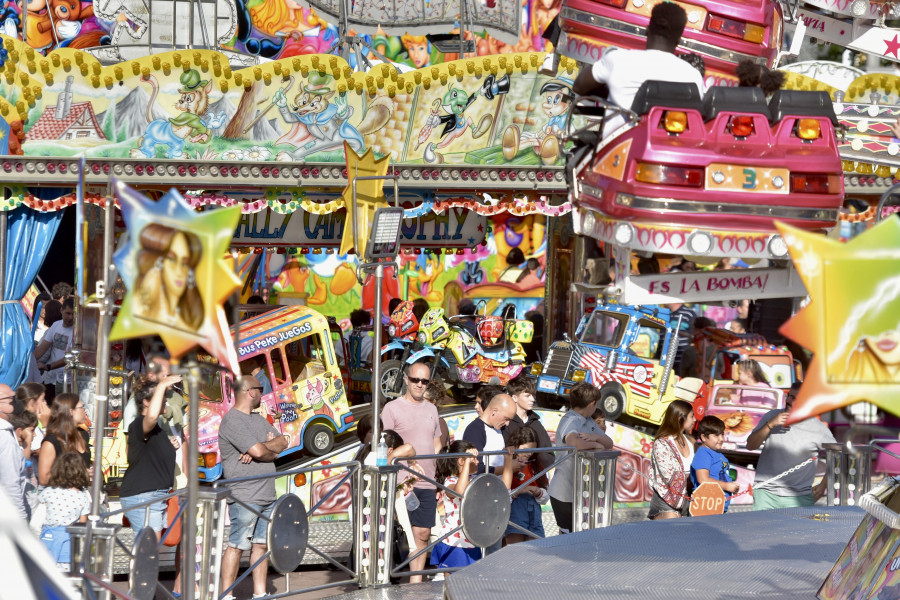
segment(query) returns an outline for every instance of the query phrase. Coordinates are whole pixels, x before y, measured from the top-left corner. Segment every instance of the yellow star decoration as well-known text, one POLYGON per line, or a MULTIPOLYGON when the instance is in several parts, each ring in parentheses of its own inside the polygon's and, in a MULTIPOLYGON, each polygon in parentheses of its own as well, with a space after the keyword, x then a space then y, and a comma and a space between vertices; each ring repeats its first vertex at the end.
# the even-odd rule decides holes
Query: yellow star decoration
POLYGON ((355 249, 358 256, 362 256, 365 250, 376 208, 387 206, 383 192, 384 179, 358 181, 356 185, 356 197, 357 205, 355 214, 353 208, 353 182, 357 177, 386 176, 389 167, 390 155, 386 155, 380 159, 375 159, 373 150, 369 148, 363 155, 359 155, 345 142, 344 146, 347 163, 347 185, 342 195, 347 211, 347 218, 345 219, 339 254, 344 255, 351 249, 355 249), (354 220, 356 224, 356 239, 354 239, 354 220))
POLYGON ((796 422, 861 401, 867 401, 891 413, 900 414, 900 219, 892 217, 844 244, 822 236, 778 223, 778 228, 788 246, 793 261, 811 299, 810 303, 781 328, 781 332, 812 351, 815 355, 787 422, 796 422))
POLYGON ((112 185, 119 200, 129 236, 126 244, 114 254, 114 262, 128 290, 110 333, 110 341, 159 334, 174 359, 199 345, 220 363, 238 373, 238 361, 222 304, 240 285, 240 280, 234 273, 225 257, 241 214, 241 206, 196 212, 174 188, 156 202, 112 177, 112 185))

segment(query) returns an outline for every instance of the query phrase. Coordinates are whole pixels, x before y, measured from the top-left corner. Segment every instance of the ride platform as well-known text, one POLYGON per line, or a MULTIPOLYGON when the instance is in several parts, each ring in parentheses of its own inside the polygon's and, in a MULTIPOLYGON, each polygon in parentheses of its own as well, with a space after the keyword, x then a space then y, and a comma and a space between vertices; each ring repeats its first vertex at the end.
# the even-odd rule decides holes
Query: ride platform
POLYGON ((695 600, 706 598, 813 598, 866 513, 858 507, 817 507, 736 513, 719 516, 640 522, 549 538, 508 547, 448 577, 439 591, 433 583, 362 591, 340 596, 343 600, 367 600, 377 598, 396 600, 421 600, 427 598, 451 600, 537 599, 616 598, 657 598, 695 600))

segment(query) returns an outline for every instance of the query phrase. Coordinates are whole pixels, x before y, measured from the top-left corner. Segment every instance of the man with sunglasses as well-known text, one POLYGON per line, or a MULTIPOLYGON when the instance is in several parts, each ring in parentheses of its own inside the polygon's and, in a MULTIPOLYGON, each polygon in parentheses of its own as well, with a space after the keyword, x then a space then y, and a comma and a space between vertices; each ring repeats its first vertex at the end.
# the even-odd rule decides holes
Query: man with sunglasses
MULTIPOLYGON (((424 399, 425 391, 431 376, 430 368, 425 363, 416 363, 410 366, 405 376, 406 392, 401 396, 385 405, 382 415, 383 428, 395 431, 407 443, 413 446, 417 455, 430 455, 439 453, 441 449, 441 440, 440 417, 436 407, 424 399)), ((420 550, 428 545, 431 529, 436 524, 436 487, 428 481, 420 480, 414 486, 413 490, 419 501, 419 507, 408 514, 416 542, 416 551, 420 550)), ((417 460, 426 477, 433 480, 435 472, 435 460, 417 460)), ((410 570, 416 571, 424 569, 427 552, 410 562, 410 570)), ((421 582, 421 576, 410 576, 410 583, 421 582)))
MULTIPOLYGON (((282 435, 262 416, 254 412, 260 407, 263 388, 255 377, 246 374, 238 380, 235 391, 235 405, 223 416, 219 429, 219 447, 225 479, 271 474, 276 472, 274 460, 289 445, 290 439, 287 434, 282 435)), ((222 561, 222 589, 229 588, 236 579, 243 550, 250 550, 250 565, 255 564, 266 552, 267 528, 268 522, 259 515, 270 517, 276 498, 275 479, 267 478, 236 483, 230 486, 231 498, 228 503, 231 525, 228 542, 222 561)), ((252 573, 254 596, 264 595, 266 591, 267 558, 252 573)))

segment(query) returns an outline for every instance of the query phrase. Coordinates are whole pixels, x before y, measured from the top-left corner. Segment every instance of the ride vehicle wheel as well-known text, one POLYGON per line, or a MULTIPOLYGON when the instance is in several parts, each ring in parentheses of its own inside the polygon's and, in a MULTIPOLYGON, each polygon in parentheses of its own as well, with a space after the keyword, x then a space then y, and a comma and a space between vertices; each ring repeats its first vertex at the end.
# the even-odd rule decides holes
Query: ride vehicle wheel
POLYGON ((626 399, 624 390, 618 384, 608 384, 601 388, 601 406, 605 413, 607 420, 616 420, 622 415, 625 409, 626 399))
POLYGON ((383 397, 391 399, 399 397, 402 393, 403 385, 403 362, 396 360, 385 361, 381 365, 380 384, 383 397))
POLYGON ((304 434, 304 447, 311 454, 315 456, 321 456, 327 453, 333 448, 334 442, 334 433, 328 426, 321 423, 316 423, 307 428, 304 434))

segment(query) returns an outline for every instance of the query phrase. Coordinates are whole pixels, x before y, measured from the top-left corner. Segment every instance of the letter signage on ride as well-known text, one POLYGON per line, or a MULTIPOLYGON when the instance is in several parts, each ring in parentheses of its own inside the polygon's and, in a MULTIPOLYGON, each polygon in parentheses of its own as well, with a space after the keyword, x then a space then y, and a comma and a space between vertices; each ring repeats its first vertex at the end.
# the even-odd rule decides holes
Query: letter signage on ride
MULTIPOLYGON (((267 208, 255 213, 242 214, 232 242, 232 246, 244 246, 339 247, 346 217, 346 210, 325 214, 317 214, 298 209, 291 213, 281 214, 267 208)), ((485 239, 487 228, 486 217, 464 208, 451 208, 440 214, 430 212, 420 217, 404 219, 400 234, 400 246, 429 247, 474 247, 485 239)))
POLYGON ((765 298, 801 297, 806 295, 806 290, 796 271, 790 268, 782 269, 752 269, 752 268, 697 272, 681 272, 634 276, 628 277, 623 283, 624 290, 621 302, 634 305, 731 300, 738 298, 758 299, 765 298))
POLYGON ((724 492, 716 482, 708 481, 703 483, 693 492, 690 507, 690 514, 694 517, 723 514, 724 512, 726 496, 724 492))

